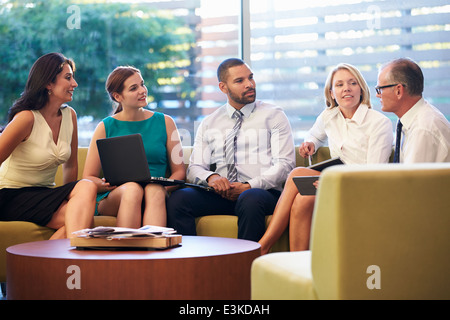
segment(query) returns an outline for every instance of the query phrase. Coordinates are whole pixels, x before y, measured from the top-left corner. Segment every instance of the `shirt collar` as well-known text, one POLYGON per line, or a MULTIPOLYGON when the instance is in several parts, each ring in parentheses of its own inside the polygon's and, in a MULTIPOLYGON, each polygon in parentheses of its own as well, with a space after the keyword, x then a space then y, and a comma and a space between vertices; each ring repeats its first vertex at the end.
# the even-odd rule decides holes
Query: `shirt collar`
POLYGON ((414 119, 419 111, 421 107, 424 103, 425 102, 423 96, 419 101, 404 114, 400 119, 404 129, 410 129, 412 123, 414 119))
MULTIPOLYGON (((255 108, 256 104, 256 101, 252 103, 246 105, 242 108, 239 110, 244 114, 244 118, 248 118, 255 108)), ((229 117, 232 118, 233 114, 233 113, 237 110, 228 103, 226 105, 226 110, 229 117)))
POLYGON ((356 111, 355 112, 351 120, 355 121, 358 125, 361 125, 363 122, 368 112, 369 108, 368 106, 364 104, 360 104, 356 111))
MULTIPOLYGON (((368 106, 364 104, 360 104, 351 119, 346 119, 346 120, 355 122, 356 124, 361 125, 363 122, 368 112, 369 108, 368 106)), ((339 116, 343 118, 345 118, 344 117, 340 111, 339 106, 332 108, 333 113, 334 111, 334 116, 339 116)))

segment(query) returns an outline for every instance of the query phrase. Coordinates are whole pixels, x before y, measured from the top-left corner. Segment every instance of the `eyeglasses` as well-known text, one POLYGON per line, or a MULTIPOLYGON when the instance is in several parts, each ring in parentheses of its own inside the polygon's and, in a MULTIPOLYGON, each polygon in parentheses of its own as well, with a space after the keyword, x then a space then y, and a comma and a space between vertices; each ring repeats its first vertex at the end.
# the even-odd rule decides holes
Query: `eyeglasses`
POLYGON ((377 93, 377 94, 381 94, 382 93, 382 89, 396 86, 399 84, 397 83, 398 84, 394 84, 382 86, 376 86, 375 89, 377 93))

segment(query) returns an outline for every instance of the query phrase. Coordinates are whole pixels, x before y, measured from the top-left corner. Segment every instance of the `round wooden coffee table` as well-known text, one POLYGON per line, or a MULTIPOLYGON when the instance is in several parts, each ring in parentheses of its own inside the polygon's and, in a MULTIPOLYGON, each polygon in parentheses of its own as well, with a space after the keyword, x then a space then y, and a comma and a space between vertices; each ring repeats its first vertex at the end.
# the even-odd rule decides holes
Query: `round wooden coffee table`
POLYGON ((184 299, 191 300, 210 299, 233 300, 250 299, 250 273, 252 261, 260 255, 260 246, 257 242, 226 238, 191 236, 183 236, 181 246, 164 250, 128 251, 79 250, 70 246, 69 239, 32 242, 12 246, 7 249, 7 299, 160 299, 169 300, 184 299))

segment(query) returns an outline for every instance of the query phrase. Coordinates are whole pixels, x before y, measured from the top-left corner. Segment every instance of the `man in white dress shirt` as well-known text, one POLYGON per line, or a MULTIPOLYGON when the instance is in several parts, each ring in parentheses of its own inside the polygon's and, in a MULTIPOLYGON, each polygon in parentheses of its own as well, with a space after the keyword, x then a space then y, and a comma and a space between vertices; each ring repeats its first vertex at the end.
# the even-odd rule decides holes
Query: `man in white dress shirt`
POLYGON ((272 214, 287 176, 295 165, 295 155, 293 139, 289 121, 280 107, 256 100, 256 89, 252 71, 242 60, 233 58, 223 61, 218 69, 219 88, 228 97, 228 102, 203 120, 197 131, 187 175, 188 180, 198 184, 204 184, 214 188, 214 193, 192 188, 181 189, 172 193, 167 203, 168 224, 183 235, 196 235, 195 218, 206 215, 234 214, 238 216, 238 238, 258 241, 265 232, 265 215, 272 214))
POLYGON ((437 162, 450 162, 450 123, 440 111, 426 101, 422 96, 424 85, 424 79, 423 74, 419 66, 413 60, 406 58, 391 61, 382 66, 378 76, 377 97, 381 99, 382 110, 386 112, 392 112, 397 115, 401 124, 400 130, 401 136, 400 144, 399 163, 437 162))

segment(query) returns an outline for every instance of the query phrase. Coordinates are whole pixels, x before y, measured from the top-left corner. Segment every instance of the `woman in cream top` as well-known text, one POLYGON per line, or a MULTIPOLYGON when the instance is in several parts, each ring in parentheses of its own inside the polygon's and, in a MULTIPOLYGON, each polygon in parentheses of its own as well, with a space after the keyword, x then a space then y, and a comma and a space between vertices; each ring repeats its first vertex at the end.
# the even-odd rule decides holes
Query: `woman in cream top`
POLYGON ((70 101, 77 84, 73 76, 75 64, 60 53, 50 53, 39 58, 32 66, 24 92, 9 110, 9 121, 0 136, 0 221, 29 221, 58 230, 52 235, 53 239, 73 236, 73 232, 90 227, 95 207, 96 186, 92 181, 86 180, 76 181, 78 172, 77 155, 78 145, 76 112, 64 104, 70 101), (63 163, 64 186, 54 188, 54 181, 57 167, 63 163))
POLYGON ((60 109, 62 117, 61 126, 57 143, 53 141, 52 132, 45 119, 39 110, 29 110, 33 114, 34 120, 33 127, 30 136, 16 147, 9 157, 2 164, 0 168, 0 189, 7 188, 18 188, 38 186, 45 187, 53 187, 56 171, 59 165, 68 161, 71 155, 71 144, 73 128, 72 117, 72 109, 69 107, 63 107, 60 109))

